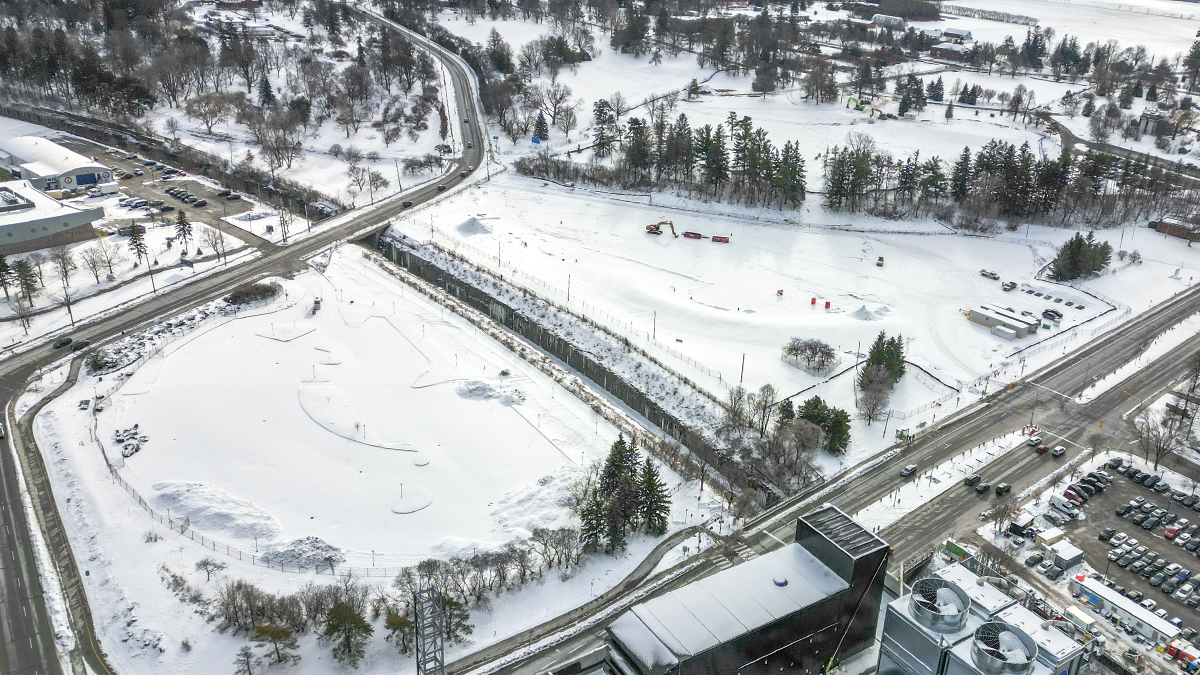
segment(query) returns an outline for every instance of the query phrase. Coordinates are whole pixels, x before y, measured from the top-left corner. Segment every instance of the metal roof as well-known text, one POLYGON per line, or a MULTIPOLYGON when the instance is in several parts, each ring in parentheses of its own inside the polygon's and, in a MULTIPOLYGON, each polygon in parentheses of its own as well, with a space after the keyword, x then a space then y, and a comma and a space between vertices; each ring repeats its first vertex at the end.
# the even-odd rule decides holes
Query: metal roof
POLYGON ((865 554, 888 546, 882 539, 868 531, 835 506, 827 505, 802 517, 802 519, 812 527, 853 557, 857 558, 865 554))
POLYGON ((66 148, 48 139, 34 136, 21 136, 0 142, 0 149, 9 154, 12 158, 21 160, 20 164, 34 172, 40 177, 53 177, 79 169, 90 168, 102 170, 106 167, 90 158, 66 148))
POLYGON ((641 660, 652 671, 671 667, 672 662, 685 660, 801 610, 849 588, 848 584, 801 545, 794 543, 634 606, 609 626, 609 631, 635 659, 641 660))

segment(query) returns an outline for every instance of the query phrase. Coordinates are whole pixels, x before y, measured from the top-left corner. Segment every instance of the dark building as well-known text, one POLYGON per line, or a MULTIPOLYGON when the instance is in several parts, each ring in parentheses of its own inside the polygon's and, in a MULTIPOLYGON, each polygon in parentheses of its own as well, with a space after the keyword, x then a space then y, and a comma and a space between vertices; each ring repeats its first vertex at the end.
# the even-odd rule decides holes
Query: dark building
POLYGON ((798 519, 796 539, 794 543, 636 605, 607 627, 609 640, 632 675, 760 675, 819 671, 835 653, 842 659, 873 644, 890 547, 834 506, 826 505, 798 519))

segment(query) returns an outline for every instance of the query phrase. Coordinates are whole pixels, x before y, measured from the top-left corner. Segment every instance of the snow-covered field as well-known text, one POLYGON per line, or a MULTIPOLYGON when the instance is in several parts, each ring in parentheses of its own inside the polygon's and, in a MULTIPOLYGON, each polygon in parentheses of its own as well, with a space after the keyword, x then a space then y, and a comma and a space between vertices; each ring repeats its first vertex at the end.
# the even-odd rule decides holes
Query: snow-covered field
MULTIPOLYGON (((1074 326, 1101 324, 1125 311, 1122 306, 1087 325, 1111 306, 1086 294, 1089 289, 1139 312, 1185 288, 1200 271, 1185 242, 1136 227, 1096 233, 1117 248, 1140 251, 1147 261, 1072 288, 1035 280, 1035 274, 1072 231, 1033 226, 998 238, 963 237, 929 221, 885 221, 825 212, 818 204, 787 214, 657 196, 653 207, 638 197, 567 188, 506 174, 397 222, 393 229, 420 241, 432 240, 478 264, 633 339, 658 359, 720 396, 732 382, 755 388, 770 382, 784 395, 818 396, 847 409, 853 408, 852 378, 844 376, 826 383, 780 360, 780 349, 790 337, 819 337, 837 348, 846 367, 881 331, 904 336, 909 358, 964 394, 910 416, 906 413, 947 396, 950 390, 911 369, 895 392, 891 408, 904 416, 892 427, 911 427, 944 415, 983 392, 979 377, 1011 381, 1082 341, 1085 331, 1053 348, 1038 350, 1023 361, 1014 351, 1074 326), (962 310, 985 302, 1038 313, 1047 306, 1062 306, 1020 291, 1034 289, 1085 305, 1083 310, 1067 308, 1062 326, 1023 340, 1006 341, 964 318, 962 310), (645 234, 645 225, 671 218, 677 231, 732 235, 729 245, 670 236, 645 234), (978 273, 982 267, 1022 285, 1008 294, 978 273)), ((853 463, 892 442, 891 436, 856 421, 854 446, 838 463, 853 463)))
MULTIPOLYGON (((343 550, 341 568, 389 585, 396 568, 424 559, 494 548, 538 528, 568 524, 571 516, 558 502, 582 464, 601 458, 617 435, 612 427, 578 400, 463 321, 361 259, 354 248, 334 253, 324 273, 310 272, 284 283, 287 296, 242 318, 213 317, 171 343, 132 374, 97 416, 97 436, 114 459, 123 446, 112 442, 113 432, 137 425, 145 440, 118 472, 152 507, 218 543, 216 553, 158 523, 109 477, 91 431, 92 415, 76 405, 113 382, 89 376, 41 412, 34 431, 53 468, 56 492, 89 573, 87 581, 104 640, 126 672, 217 672, 231 661, 240 639, 215 633, 194 611, 174 598, 158 576, 160 564, 210 592, 218 582, 194 571, 195 562, 209 554, 230 565, 222 577, 248 579, 269 590, 284 591, 334 578, 251 566, 248 556, 282 549, 297 539, 316 537, 343 550), (167 539, 146 544, 150 529, 167 539), (313 299, 322 298, 321 311, 311 314, 313 299), (225 544, 244 557, 223 554, 225 544), (191 653, 176 647, 186 637, 191 653)), ((549 573, 546 581, 499 596, 488 610, 475 610, 473 641, 447 651, 449 657, 464 654, 573 608, 624 578, 658 542, 638 536, 620 557, 594 556, 564 582, 549 573)), ((672 530, 717 514, 711 494, 663 469, 673 499, 672 530)), ((414 667, 383 640, 380 623, 363 672, 408 672, 414 667)), ((299 673, 328 672, 328 649, 305 637, 299 673)))

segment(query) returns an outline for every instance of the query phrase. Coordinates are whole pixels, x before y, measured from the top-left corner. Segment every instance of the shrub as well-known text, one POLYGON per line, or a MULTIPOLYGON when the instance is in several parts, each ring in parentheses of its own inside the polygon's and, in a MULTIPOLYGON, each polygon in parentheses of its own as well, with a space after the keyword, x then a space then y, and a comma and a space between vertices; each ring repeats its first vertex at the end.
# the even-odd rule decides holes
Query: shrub
POLYGON ((234 305, 241 305, 273 299, 284 291, 278 282, 271 282, 258 282, 238 288, 224 298, 225 302, 234 305))

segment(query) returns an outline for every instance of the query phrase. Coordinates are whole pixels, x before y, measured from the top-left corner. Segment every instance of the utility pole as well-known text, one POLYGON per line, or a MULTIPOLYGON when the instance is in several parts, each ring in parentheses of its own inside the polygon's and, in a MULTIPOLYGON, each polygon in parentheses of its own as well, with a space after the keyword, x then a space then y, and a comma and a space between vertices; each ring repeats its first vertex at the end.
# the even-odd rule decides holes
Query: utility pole
POLYGON ((744 370, 746 353, 743 353, 742 358, 741 371, 739 377, 739 384, 743 383, 744 377, 744 370))

